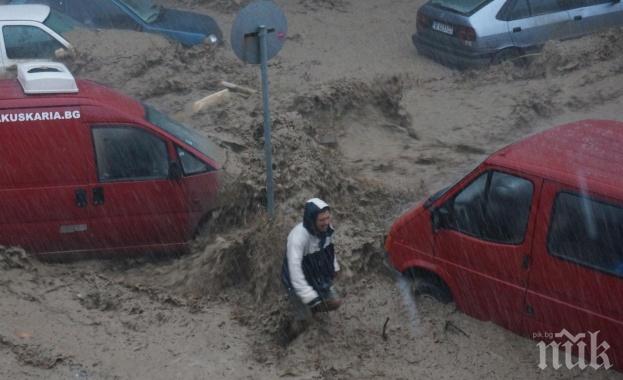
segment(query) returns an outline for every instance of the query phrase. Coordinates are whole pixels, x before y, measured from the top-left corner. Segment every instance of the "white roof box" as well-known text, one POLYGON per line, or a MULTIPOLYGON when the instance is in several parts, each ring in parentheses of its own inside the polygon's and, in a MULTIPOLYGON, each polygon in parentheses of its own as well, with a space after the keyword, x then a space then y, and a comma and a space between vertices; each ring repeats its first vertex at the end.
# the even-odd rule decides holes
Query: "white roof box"
POLYGON ((17 78, 23 89, 25 94, 39 94, 62 93, 78 93, 78 88, 76 82, 73 76, 69 71, 66 66, 61 63, 51 62, 34 62, 17 64, 17 78))

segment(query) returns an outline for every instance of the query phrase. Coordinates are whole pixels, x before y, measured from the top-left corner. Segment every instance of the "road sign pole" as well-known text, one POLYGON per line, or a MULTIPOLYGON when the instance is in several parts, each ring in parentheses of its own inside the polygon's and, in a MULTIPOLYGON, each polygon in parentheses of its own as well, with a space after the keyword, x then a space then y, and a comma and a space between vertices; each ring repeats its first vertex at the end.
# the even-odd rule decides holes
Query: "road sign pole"
POLYGON ((271 121, 269 105, 269 87, 267 62, 281 50, 286 39, 287 27, 287 21, 284 13, 273 1, 261 0, 255 0, 242 9, 234 21, 231 33, 231 45, 235 55, 244 62, 252 64, 260 64, 264 121, 264 148, 266 171, 267 210, 270 218, 274 219, 275 209, 272 158, 271 127, 271 121))
POLYGON ((270 218, 274 218, 274 194, 273 181, 272 158, 271 127, 271 121, 269 103, 269 91, 267 59, 267 29, 265 25, 260 25, 258 30, 260 57, 263 105, 264 121, 264 148, 266 168, 267 207, 270 218))

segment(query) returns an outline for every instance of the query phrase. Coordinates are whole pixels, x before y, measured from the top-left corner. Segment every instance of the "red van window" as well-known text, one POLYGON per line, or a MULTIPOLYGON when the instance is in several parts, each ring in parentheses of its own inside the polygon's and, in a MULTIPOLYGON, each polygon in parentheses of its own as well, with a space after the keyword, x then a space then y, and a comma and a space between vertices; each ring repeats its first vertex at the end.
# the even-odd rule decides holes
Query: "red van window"
POLYGON ((523 242, 528 222, 533 190, 533 184, 528 180, 508 174, 496 171, 490 171, 481 175, 442 207, 448 208, 448 219, 445 227, 485 240, 510 244, 519 244, 523 242))
POLYGON ((97 162, 98 177, 100 181, 133 180, 168 178, 168 159, 166 143, 158 137, 142 129, 130 127, 114 127, 100 126, 92 129, 97 162))
POLYGON ((192 154, 184 149, 180 147, 176 147, 176 150, 181 162, 183 171, 185 175, 191 175, 215 170, 198 159, 192 154))
POLYGON ((553 211, 553 216, 548 239, 548 250, 551 255, 588 267, 623 277, 623 207, 576 194, 562 192, 557 195, 553 211))
POLYGON ((223 159, 221 149, 219 148, 205 136, 192 128, 188 127, 173 120, 166 115, 160 112, 153 107, 148 105, 144 105, 146 113, 145 117, 147 121, 154 125, 171 134, 180 140, 198 150, 208 157, 217 161, 222 161, 223 159))

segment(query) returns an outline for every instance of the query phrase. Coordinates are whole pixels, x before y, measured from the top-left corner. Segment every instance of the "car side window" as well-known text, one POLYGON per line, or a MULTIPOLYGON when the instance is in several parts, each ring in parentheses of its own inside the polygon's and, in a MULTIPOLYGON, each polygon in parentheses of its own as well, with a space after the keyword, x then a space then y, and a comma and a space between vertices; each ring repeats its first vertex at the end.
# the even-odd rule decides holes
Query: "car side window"
POLYGON ((64 4, 66 0, 26 0, 28 1, 21 2, 19 3, 34 4, 44 4, 49 6, 53 9, 63 12, 65 10, 64 8, 64 4))
POLYGON ((587 6, 597 5, 602 4, 614 3, 614 1, 612 0, 587 0, 587 6))
POLYGON ((142 129, 133 127, 127 127, 95 126, 92 130, 97 165, 98 177, 100 181, 130 180, 163 179, 168 177, 168 160, 167 147, 165 141, 154 135, 142 129))
POLYGON ((561 4, 564 10, 565 9, 566 10, 579 8, 587 6, 587 0, 561 0, 561 4))
POLYGON ((548 236, 548 250, 551 255, 574 262, 581 265, 623 277, 623 206, 593 199, 579 194, 562 192, 557 195, 554 203, 552 219, 548 236))
POLYGON ((2 28, 3 35, 7 57, 10 59, 34 59, 49 58, 53 57, 56 50, 64 47, 61 43, 42 29, 34 26, 20 25, 9 25, 2 28))
POLYGON ((596 5, 612 3, 612 0, 561 0, 561 2, 564 8, 565 9, 570 10, 568 9, 573 9, 592 6, 596 5))
POLYGON ((513 5, 506 18, 508 20, 515 20, 522 19, 526 18, 530 16, 530 9, 527 0, 516 0, 513 5))
POLYGON ((46 0, 45 3, 51 7, 51 8, 61 12, 64 12, 65 10, 65 0, 46 0))
POLYGON ((69 12, 71 16, 89 26, 105 28, 115 28, 136 30, 140 28, 137 22, 132 18, 111 0, 91 0, 87 1, 79 0, 72 0, 69 12))
POLYGON ((562 5, 560 0, 530 0, 531 15, 535 16, 553 13, 564 11, 564 7, 562 5))
POLYGON ((93 18, 91 15, 93 12, 90 8, 87 2, 80 0, 64 0, 68 2, 67 4, 67 9, 65 13, 77 21, 84 24, 89 26, 93 26, 93 18))
POLYGON ((206 172, 214 170, 205 163, 196 158, 193 154, 180 147, 175 147, 179 158, 182 165, 182 169, 185 175, 191 175, 206 172))
POLYGON ((496 171, 489 171, 480 176, 452 199, 448 204, 449 217, 447 227, 484 240, 510 244, 519 244, 523 241, 527 228, 532 200, 533 186, 531 181, 512 175, 496 171))

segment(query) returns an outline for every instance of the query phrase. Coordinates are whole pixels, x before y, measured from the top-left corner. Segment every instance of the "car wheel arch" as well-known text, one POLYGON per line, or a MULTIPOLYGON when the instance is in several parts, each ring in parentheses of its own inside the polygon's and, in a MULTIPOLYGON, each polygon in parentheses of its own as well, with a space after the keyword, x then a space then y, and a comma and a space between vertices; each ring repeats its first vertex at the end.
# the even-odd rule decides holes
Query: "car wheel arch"
POLYGON ((520 57, 524 54, 524 50, 519 46, 511 45, 498 50, 493 54, 492 59, 492 64, 499 64, 505 61, 512 61, 520 57))
POLYGON ((425 294, 430 295, 437 300, 442 303, 458 302, 456 288, 453 281, 445 272, 434 266, 426 265, 422 263, 414 264, 408 266, 402 273, 403 275, 414 283, 414 290, 416 295, 421 294, 425 294))

